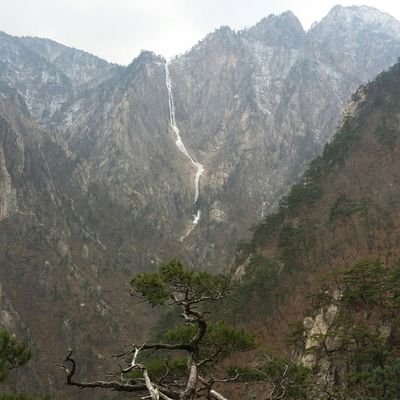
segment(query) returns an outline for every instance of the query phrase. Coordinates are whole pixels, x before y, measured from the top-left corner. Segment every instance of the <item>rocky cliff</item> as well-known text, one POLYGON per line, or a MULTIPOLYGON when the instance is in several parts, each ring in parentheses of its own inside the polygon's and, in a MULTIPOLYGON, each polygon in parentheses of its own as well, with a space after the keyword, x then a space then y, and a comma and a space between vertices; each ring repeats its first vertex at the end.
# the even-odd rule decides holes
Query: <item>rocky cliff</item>
POLYGON ((396 64, 390 71, 380 74, 376 80, 360 88, 353 97, 339 131, 325 147, 321 156, 314 159, 308 167, 300 183, 293 186, 289 194, 281 199, 278 212, 267 216, 255 229, 251 243, 242 246, 237 252, 236 276, 242 283, 234 294, 230 304, 231 309, 250 325, 254 324, 267 342, 278 354, 287 356, 287 339, 297 321, 297 361, 308 367, 319 394, 309 398, 338 398, 351 399, 395 397, 397 387, 390 376, 397 377, 398 347, 397 302, 399 243, 399 205, 398 198, 399 162, 399 116, 400 106, 398 88, 400 81, 400 64, 396 64), (251 306, 242 308, 245 301, 251 306))
POLYGON ((54 382, 54 371, 47 369, 63 348, 79 343, 91 360, 110 352, 117 337, 119 342, 136 329, 139 310, 132 320, 126 318, 127 295, 123 289, 129 275, 173 256, 178 256, 197 266, 223 268, 231 260, 236 242, 245 237, 247 228, 275 207, 280 197, 334 132, 344 106, 355 88, 395 62, 400 52, 400 23, 389 16, 367 7, 336 8, 306 33, 291 12, 265 18, 252 28, 237 33, 225 26, 209 35, 184 55, 169 61, 171 92, 167 86, 165 59, 145 51, 127 67, 116 66, 80 51, 38 38, 17 38, 1 33, 0 38, 0 85, 1 107, 0 188, 1 280, 4 295, 37 347, 40 377, 47 373, 49 382, 54 382), (178 149, 176 127, 191 158, 202 164, 205 170, 200 179, 200 198, 194 205, 195 165, 178 149), (175 122, 171 124, 171 97, 175 113, 175 122), (193 226, 193 213, 199 211, 200 219, 193 226))
POLYGON ((334 131, 344 106, 355 88, 395 62, 400 50, 400 24, 388 15, 367 7, 337 7, 306 33, 297 18, 290 12, 265 18, 252 28, 237 33, 224 26, 208 36, 184 55, 171 61, 169 66, 177 125, 188 151, 206 167, 200 182, 200 196, 197 206, 201 207, 201 220, 183 242, 179 241, 192 226, 195 167, 177 149, 173 130, 169 125, 168 95, 162 58, 145 51, 126 68, 114 66, 80 51, 69 49, 51 41, 34 38, 14 38, 3 34, 3 72, 1 81, 20 96, 40 124, 57 132, 59 142, 64 142, 77 162, 72 175, 82 178, 74 199, 85 219, 106 242, 113 240, 123 253, 142 257, 143 247, 149 255, 144 262, 174 254, 189 254, 192 262, 206 266, 216 265, 220 268, 229 263, 235 243, 246 236, 245 230, 274 207, 279 198, 299 175, 307 161, 318 152, 334 131), (114 220, 119 220, 116 231, 114 220))
POLYGON ((63 385, 54 378, 56 371, 54 367, 68 346, 82 348, 82 357, 91 356, 88 364, 97 369, 93 362, 108 355, 106 348, 117 348, 115 337, 123 336, 128 343, 128 335, 142 336, 143 326, 138 326, 141 311, 137 310, 133 319, 126 319, 125 314, 130 295, 120 287, 128 280, 128 276, 115 267, 107 248, 93 231, 86 225, 74 206, 73 199, 68 195, 70 174, 74 169, 75 162, 53 137, 40 129, 35 121, 28 116, 24 116, 16 106, 0 100, 0 164, 1 190, 0 213, 1 235, 0 256, 1 308, 0 323, 26 339, 32 348, 34 356, 29 373, 16 378, 15 387, 20 390, 35 387, 53 391, 63 385))

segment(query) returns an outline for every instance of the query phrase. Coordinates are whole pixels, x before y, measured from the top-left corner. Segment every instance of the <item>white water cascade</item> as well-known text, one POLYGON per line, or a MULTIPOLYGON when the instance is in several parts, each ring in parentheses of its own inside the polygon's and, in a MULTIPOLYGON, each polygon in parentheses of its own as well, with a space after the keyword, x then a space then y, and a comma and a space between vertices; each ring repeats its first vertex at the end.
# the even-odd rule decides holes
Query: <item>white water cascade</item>
POLYGON ((194 181, 195 189, 194 199, 193 203, 196 210, 197 207, 197 210, 193 217, 192 224, 188 231, 179 239, 182 241, 191 233, 200 220, 201 212, 197 204, 200 192, 199 188, 200 184, 200 178, 204 171, 203 165, 190 155, 185 146, 180 135, 180 131, 176 124, 174 103, 172 91, 172 87, 168 65, 168 63, 165 63, 166 84, 168 92, 169 109, 170 117, 170 125, 176 136, 176 141, 175 143, 178 148, 191 162, 196 168, 196 172, 194 181))

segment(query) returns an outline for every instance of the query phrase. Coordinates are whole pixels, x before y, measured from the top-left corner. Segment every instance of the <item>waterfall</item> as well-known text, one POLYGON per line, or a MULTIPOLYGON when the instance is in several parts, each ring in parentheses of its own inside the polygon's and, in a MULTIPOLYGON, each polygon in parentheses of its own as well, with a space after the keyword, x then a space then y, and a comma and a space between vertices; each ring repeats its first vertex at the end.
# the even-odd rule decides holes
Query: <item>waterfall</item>
POLYGON ((193 203, 195 211, 193 218, 192 225, 186 233, 180 240, 182 241, 189 235, 200 220, 201 212, 197 204, 199 196, 200 190, 200 178, 204 171, 203 165, 190 155, 185 146, 180 135, 180 131, 176 124, 174 102, 172 90, 172 85, 169 72, 168 63, 165 63, 165 68, 166 84, 168 92, 169 112, 170 125, 172 129, 176 136, 176 141, 175 143, 179 150, 181 152, 187 157, 196 168, 196 172, 194 180, 194 199, 193 203))

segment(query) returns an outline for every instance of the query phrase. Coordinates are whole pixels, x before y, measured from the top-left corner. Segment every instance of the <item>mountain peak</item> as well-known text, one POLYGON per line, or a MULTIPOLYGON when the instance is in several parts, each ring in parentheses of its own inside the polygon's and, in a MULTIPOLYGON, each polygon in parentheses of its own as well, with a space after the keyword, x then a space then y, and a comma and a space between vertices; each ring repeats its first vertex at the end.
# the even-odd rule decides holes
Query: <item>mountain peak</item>
POLYGON ((326 17, 321 20, 320 24, 331 23, 339 23, 344 26, 352 26, 353 29, 359 25, 368 26, 372 26, 376 28, 380 28, 383 30, 390 30, 391 34, 396 33, 400 36, 400 22, 390 15, 375 8, 368 6, 349 6, 345 7, 340 5, 337 5, 330 10, 326 17))
POLYGON ((229 35, 235 32, 227 25, 223 25, 214 31, 214 34, 221 34, 225 35, 227 34, 229 35))
POLYGON ((237 41, 237 33, 228 26, 222 26, 208 34, 199 42, 192 48, 189 54, 194 50, 199 50, 203 51, 205 49, 210 48, 214 48, 218 47, 223 48, 234 46, 237 41))
POLYGON ((209 33, 201 43, 203 42, 207 42, 229 38, 235 36, 235 32, 228 26, 224 25, 218 28, 211 33, 209 33))
POLYGON ((336 47, 336 43, 342 43, 342 50, 349 54, 354 54, 353 44, 354 39, 363 37, 364 44, 363 51, 371 51, 371 43, 375 42, 377 47, 374 51, 384 52, 387 47, 387 41, 400 40, 400 22, 391 16, 374 8, 366 6, 352 6, 348 7, 338 6, 334 6, 331 10, 321 21, 313 25, 308 32, 309 39, 314 43, 325 43, 322 46, 325 50, 336 47))
POLYGON ((161 56, 156 54, 152 51, 142 49, 139 55, 133 59, 131 63, 128 66, 128 68, 139 63, 144 63, 161 62, 165 62, 165 59, 161 56))
POLYGON ((132 61, 126 68, 124 74, 125 78, 129 80, 137 76, 137 74, 143 73, 147 74, 154 70, 154 68, 158 68, 160 64, 163 64, 167 61, 162 56, 158 55, 151 51, 145 50, 141 50, 140 54, 132 60, 132 61))
POLYGON ((280 45, 278 46, 294 47, 298 47, 302 44, 305 37, 305 32, 299 19, 290 11, 277 15, 272 14, 264 18, 258 23, 247 31, 246 34, 254 38, 264 42, 268 45, 273 46, 280 45))
POLYGON ((363 5, 359 6, 355 5, 349 6, 335 5, 330 11, 327 15, 328 17, 330 14, 339 15, 347 14, 372 15, 385 15, 389 16, 390 15, 376 8, 369 6, 363 5))

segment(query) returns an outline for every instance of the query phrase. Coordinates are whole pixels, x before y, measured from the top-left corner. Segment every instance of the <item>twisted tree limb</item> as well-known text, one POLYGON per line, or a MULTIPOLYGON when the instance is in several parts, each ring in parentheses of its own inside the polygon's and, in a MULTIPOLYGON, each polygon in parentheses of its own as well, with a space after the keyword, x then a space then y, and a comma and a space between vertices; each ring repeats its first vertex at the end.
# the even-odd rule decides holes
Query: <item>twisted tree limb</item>
POLYGON ((130 365, 121 372, 121 376, 135 368, 142 371, 144 379, 142 380, 138 379, 130 380, 130 382, 118 381, 104 381, 100 380, 88 382, 82 382, 74 380, 74 375, 76 371, 76 363, 72 355, 73 351, 70 349, 64 361, 65 362, 69 362, 71 366, 68 369, 65 365, 60 366, 66 373, 66 385, 75 386, 82 389, 89 388, 105 388, 117 391, 132 392, 136 392, 142 396, 146 391, 150 394, 151 400, 158 400, 161 398, 165 400, 173 400, 178 399, 177 393, 164 388, 161 389, 156 385, 151 382, 147 369, 141 364, 137 364, 136 361, 141 348, 136 348, 130 365))

